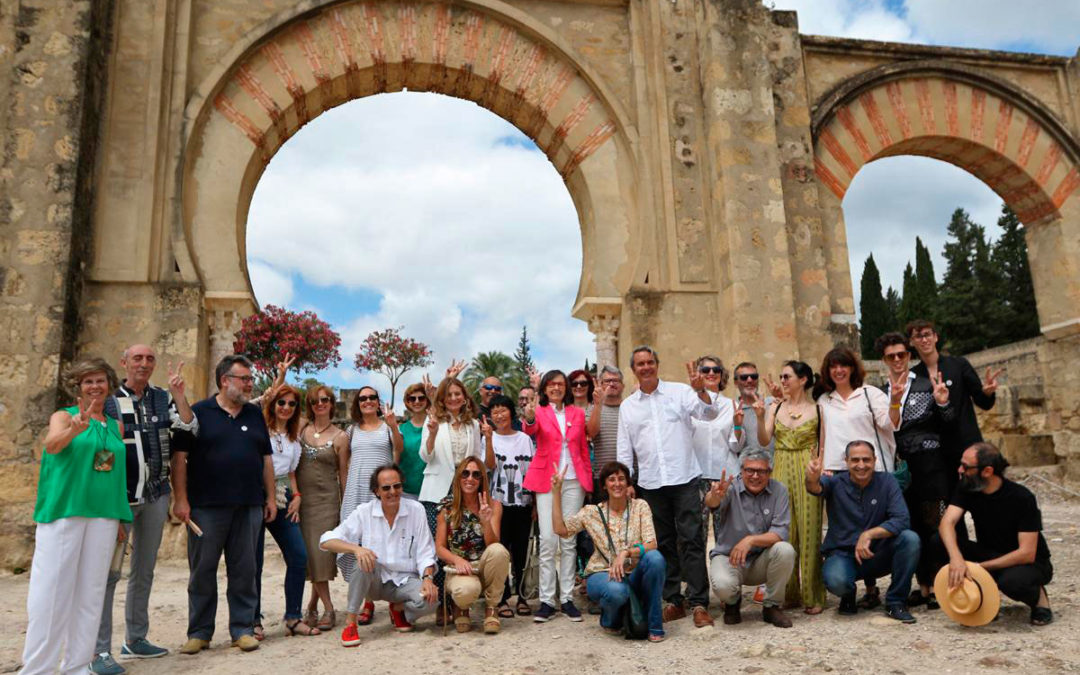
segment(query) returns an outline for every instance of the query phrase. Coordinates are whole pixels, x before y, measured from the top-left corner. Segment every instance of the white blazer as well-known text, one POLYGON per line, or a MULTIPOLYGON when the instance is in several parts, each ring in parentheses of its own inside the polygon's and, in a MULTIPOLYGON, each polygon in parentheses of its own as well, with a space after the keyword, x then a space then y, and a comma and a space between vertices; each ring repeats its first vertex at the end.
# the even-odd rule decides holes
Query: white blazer
MULTIPOLYGON (((427 451, 427 443, 430 433, 426 423, 422 431, 419 452, 419 456, 426 464, 423 474, 423 481, 419 497, 420 501, 437 503, 449 494, 453 481, 456 468, 453 458, 450 436, 450 422, 439 423, 439 428, 434 441, 432 453, 427 451)), ((468 449, 465 454, 477 457, 483 461, 482 436, 479 431, 479 423, 474 419, 465 429, 468 437, 468 449)))

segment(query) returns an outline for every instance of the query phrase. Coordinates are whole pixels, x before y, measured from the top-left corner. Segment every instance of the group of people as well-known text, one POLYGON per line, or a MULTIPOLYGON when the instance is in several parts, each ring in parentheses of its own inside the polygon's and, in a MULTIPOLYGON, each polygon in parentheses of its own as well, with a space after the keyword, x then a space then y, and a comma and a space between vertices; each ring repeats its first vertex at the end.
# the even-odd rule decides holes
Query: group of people
POLYGON ((1053 620, 1045 588, 1053 573, 1034 495, 1004 476, 1005 457, 981 438, 972 406, 992 407, 1000 371, 980 379, 966 359, 939 354, 933 323, 919 321, 877 340, 889 376, 884 388, 867 385, 860 358, 846 346, 826 353, 817 375, 804 361, 786 361, 775 382, 747 361, 733 369, 737 394, 725 397, 730 372, 719 357, 708 355, 686 364, 686 383, 659 379, 660 356, 648 345, 634 348, 629 365, 637 383, 629 395, 620 368, 533 373, 514 401, 493 376, 471 393, 458 377, 465 364, 454 362, 436 387, 427 378, 406 388, 400 420, 369 385, 354 394, 345 429, 334 424, 335 392, 321 384, 303 392, 283 382, 289 359, 267 391, 253 400, 252 363, 242 355, 228 355, 216 366, 217 393, 191 405, 179 370, 169 369, 167 390, 150 385, 157 357, 147 345, 132 345, 121 358, 122 382, 104 359, 85 359, 69 368, 66 379, 76 404, 50 417, 34 513, 37 540, 30 581, 23 673, 82 670, 112 675, 125 672, 112 656, 113 593, 128 549, 132 552, 120 658, 154 658, 169 652, 149 641, 148 603, 158 548, 169 510, 187 526, 189 622, 182 655, 207 650, 215 629, 218 564, 225 556, 231 645, 252 652, 264 637, 261 607, 264 536, 269 531, 286 561, 284 629, 291 635, 318 635, 339 625, 330 585, 340 571, 349 585, 340 643, 354 647, 384 600, 394 630, 408 632, 424 614, 461 633, 475 628, 470 609, 483 596, 482 632, 495 634, 509 617, 583 619, 573 594, 580 582, 605 631, 653 641, 664 640, 664 623, 691 616, 695 627, 711 626, 710 595, 720 599, 724 624, 739 624, 744 586, 756 587, 765 623, 792 627, 791 608, 818 615, 826 606, 826 590, 838 597, 842 615, 882 604, 876 578, 891 575, 884 602, 887 617, 912 624, 911 606, 933 607, 976 575, 989 574, 1004 594, 1030 606, 1033 625, 1053 620), (529 604, 525 584, 534 519, 538 533, 538 607, 529 604), (962 523, 965 511, 974 519, 975 541, 962 523))

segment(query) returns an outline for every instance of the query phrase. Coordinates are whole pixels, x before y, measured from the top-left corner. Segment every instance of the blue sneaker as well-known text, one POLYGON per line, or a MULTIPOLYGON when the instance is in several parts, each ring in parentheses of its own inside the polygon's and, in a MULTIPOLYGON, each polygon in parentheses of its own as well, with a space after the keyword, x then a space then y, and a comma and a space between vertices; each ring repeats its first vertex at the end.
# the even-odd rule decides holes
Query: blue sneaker
POLYGON ((100 675, 123 675, 127 670, 118 664, 108 652, 97 654, 90 665, 90 672, 100 675))
POLYGON ((541 603, 540 607, 535 613, 533 618, 534 622, 541 623, 549 621, 555 613, 555 608, 547 603, 541 603))
POLYGON ((121 649, 120 656, 120 660, 135 659, 145 659, 162 657, 169 653, 167 649, 154 645, 144 638, 141 638, 129 644, 123 644, 121 649))
POLYGON ((894 604, 888 606, 886 613, 888 617, 903 623, 908 624, 916 623, 916 618, 910 614, 905 604, 894 604))
POLYGON ((561 606, 561 612, 573 622, 579 622, 583 621, 582 615, 576 606, 572 601, 566 601, 561 606))

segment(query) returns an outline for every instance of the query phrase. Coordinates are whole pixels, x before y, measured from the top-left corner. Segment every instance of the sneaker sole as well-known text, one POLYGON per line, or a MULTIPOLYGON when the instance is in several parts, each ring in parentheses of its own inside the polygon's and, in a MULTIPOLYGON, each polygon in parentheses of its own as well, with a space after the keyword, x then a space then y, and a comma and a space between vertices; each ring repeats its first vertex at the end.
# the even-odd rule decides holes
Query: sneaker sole
POLYGON ((160 653, 151 655, 142 655, 131 653, 126 653, 122 652, 118 655, 117 660, 125 661, 132 660, 147 659, 162 658, 170 653, 166 650, 160 653))
POLYGON ((548 617, 534 616, 533 621, 536 623, 545 623, 549 621, 551 617, 548 617))
POLYGON ((567 618, 573 622, 581 622, 584 620, 582 616, 572 617, 574 616, 567 616, 567 618))
POLYGON ((341 640, 342 646, 347 648, 350 647, 355 647, 361 645, 361 640, 357 639, 358 640, 352 641, 341 640))

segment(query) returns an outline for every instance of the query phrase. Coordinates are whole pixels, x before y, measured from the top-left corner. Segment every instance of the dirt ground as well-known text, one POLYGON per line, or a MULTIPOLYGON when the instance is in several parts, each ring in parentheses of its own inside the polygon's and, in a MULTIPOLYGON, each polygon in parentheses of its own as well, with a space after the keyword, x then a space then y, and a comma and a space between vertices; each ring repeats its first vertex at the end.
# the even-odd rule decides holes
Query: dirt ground
MULTIPOLYGON (((157 660, 123 663, 133 675, 152 673, 269 673, 325 674, 353 666, 372 672, 436 673, 445 671, 515 673, 568 672, 648 672, 689 673, 716 670, 751 673, 806 672, 910 673, 1080 672, 1080 619, 1077 580, 1080 575, 1080 500, 1066 501, 1062 492, 1033 482, 1043 511, 1044 533, 1050 545, 1055 573, 1049 592, 1056 619, 1052 625, 1036 629, 1028 623, 1028 608, 1004 599, 1000 617, 988 626, 972 629, 953 624, 941 611, 912 610, 919 622, 901 626, 876 610, 849 617, 838 617, 833 596, 825 613, 814 617, 793 610, 794 628, 783 630, 761 622, 761 607, 744 602, 743 624, 724 627, 714 602, 715 628, 695 629, 688 618, 667 625, 667 640, 659 644, 627 641, 603 634, 593 616, 576 625, 560 615, 546 625, 534 624, 530 618, 504 619, 501 635, 441 633, 429 617, 421 620, 414 634, 394 634, 384 604, 378 603, 375 624, 361 628, 362 646, 351 650, 339 646, 339 629, 317 637, 286 637, 281 619, 267 621, 267 638, 258 651, 245 654, 228 646, 223 567, 219 580, 218 630, 210 649, 195 657, 172 654, 157 660)), ((180 560, 169 560, 158 566, 151 602, 151 640, 175 651, 185 639, 187 566, 180 560)), ((0 574, 0 624, 8 628, 0 636, 0 673, 18 669, 25 634, 27 575, 0 574)), ((268 549, 263 602, 268 617, 282 615, 284 566, 272 543, 268 549)), ((120 582, 114 609, 114 642, 122 637, 125 584, 120 582)), ((332 586, 337 607, 344 609, 346 586, 339 578, 332 586)))

